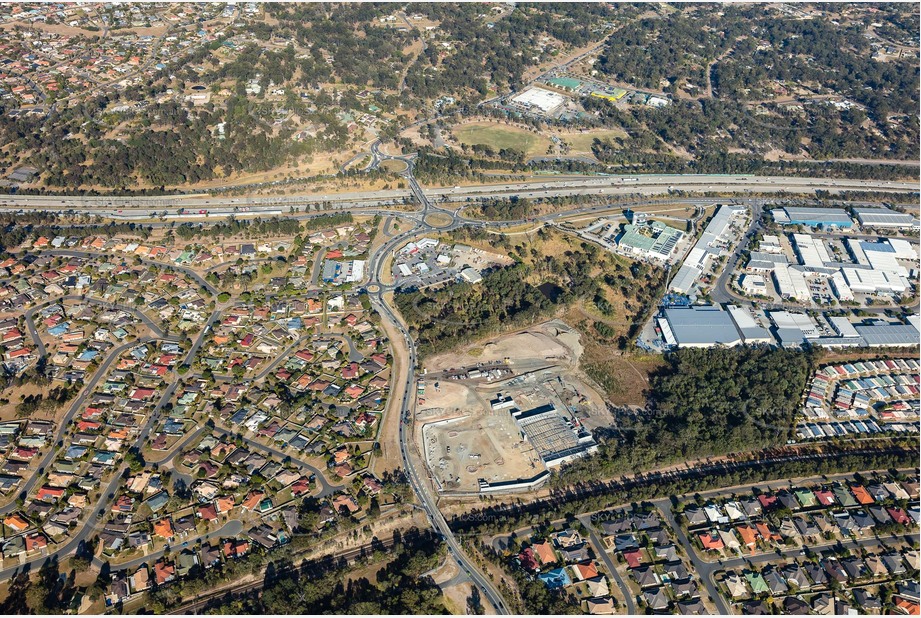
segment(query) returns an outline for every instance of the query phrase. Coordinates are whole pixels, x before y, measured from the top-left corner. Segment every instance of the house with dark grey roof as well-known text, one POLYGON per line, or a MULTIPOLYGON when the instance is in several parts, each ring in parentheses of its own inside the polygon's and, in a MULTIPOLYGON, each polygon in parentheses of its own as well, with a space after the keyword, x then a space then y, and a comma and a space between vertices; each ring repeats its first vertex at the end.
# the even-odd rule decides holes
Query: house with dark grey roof
POLYGON ((649 588, 660 585, 661 579, 651 566, 645 566, 630 570, 631 575, 640 587, 641 588, 649 588))
POLYGON ((689 578, 685 578, 681 580, 674 580, 670 581, 671 588, 673 593, 676 598, 694 598, 699 597, 699 590, 695 581, 689 578))
POLYGON ((762 576, 772 595, 778 595, 787 592, 788 588, 785 580, 774 567, 767 567, 762 572, 762 576))
POLYGON ((803 569, 815 586, 823 586, 828 583, 828 578, 826 572, 820 565, 809 562, 803 564, 803 569))
POLYGON ((661 611, 667 609, 669 605, 669 599, 661 587, 643 591, 643 601, 648 607, 655 611, 661 611))
POLYGON ((784 598, 783 605, 783 610, 786 615, 804 615, 810 613, 810 607, 803 599, 793 596, 788 596, 784 598))
POLYGON ((694 598, 696 599, 687 600, 677 603, 677 608, 679 615, 706 615, 710 613, 708 612, 699 598, 694 598))
POLYGON ((688 527, 706 524, 708 520, 705 513, 702 509, 695 507, 690 507, 683 512, 686 519, 688 527))

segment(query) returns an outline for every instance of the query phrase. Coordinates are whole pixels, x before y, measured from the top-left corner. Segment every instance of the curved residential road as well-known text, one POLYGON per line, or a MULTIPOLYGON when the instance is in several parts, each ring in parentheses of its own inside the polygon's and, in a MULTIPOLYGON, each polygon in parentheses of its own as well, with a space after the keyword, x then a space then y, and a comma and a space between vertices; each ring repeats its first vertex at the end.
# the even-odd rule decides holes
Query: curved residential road
MULTIPOLYGON (((277 256, 273 257, 246 259, 243 262, 240 266, 245 266, 268 263, 273 264, 285 264, 282 254, 277 256)), ((230 260, 211 266, 204 271, 209 274, 210 274, 232 266, 238 266, 237 262, 236 260, 230 260)))
MULTIPOLYGON (((188 276, 215 297, 220 291, 203 278, 195 271, 190 268, 176 264, 167 262, 162 262, 141 257, 140 261, 144 264, 182 273, 188 276)), ((120 257, 129 258, 129 255, 119 256, 111 253, 101 252, 95 252, 79 250, 69 250, 54 249, 50 250, 43 250, 42 254, 63 257, 84 257, 88 258, 99 257, 120 257)))
POLYGON ((581 515, 577 517, 589 533, 589 537, 591 542, 597 550, 616 584, 618 585, 625 600, 626 611, 627 615, 635 615, 636 611, 634 598, 630 590, 617 571, 616 566, 609 555, 605 550, 605 546, 597 535, 594 526, 591 521, 591 517, 587 515, 581 515))
POLYGON ((252 439, 236 434, 229 430, 216 426, 212 431, 232 439, 239 436, 245 444, 253 448, 264 451, 276 456, 282 460, 286 459, 305 469, 311 471, 322 488, 319 493, 313 496, 319 498, 328 496, 344 489, 344 486, 331 484, 320 470, 314 466, 302 460, 271 446, 266 445, 252 439))
MULTIPOLYGON (((49 466, 58 452, 58 443, 62 441, 64 434, 69 427, 74 416, 81 408, 98 383, 108 372, 112 364, 122 353, 135 346, 156 341, 163 340, 163 338, 146 337, 123 344, 111 350, 110 354, 97 369, 90 380, 71 404, 67 412, 62 419, 55 434, 52 445, 48 453, 42 458, 38 470, 43 471, 49 466)), ((32 475, 27 479, 19 490, 20 493, 28 494, 44 472, 40 472, 32 475)), ((18 505, 14 501, 0 508, 0 514, 7 514, 18 509, 18 505)))
MULTIPOLYGON (((161 465, 165 463, 181 452, 207 429, 208 429, 208 426, 203 424, 191 433, 186 436, 183 440, 175 445, 165 452, 164 456, 158 459, 148 459, 146 463, 150 464, 161 465)), ((182 474, 177 472, 174 467, 174 474, 182 474)))
MULTIPOLYGON (((125 351, 135 346, 158 341, 178 341, 177 337, 145 337, 114 348, 73 402, 60 424, 56 433, 53 446, 42 460, 38 473, 31 476, 23 486, 21 492, 27 495, 59 452, 58 443, 63 443, 63 437, 77 411, 81 409, 86 400, 95 390, 96 385, 108 371, 112 363, 125 351)), ((107 505, 113 498, 123 480, 123 476, 129 466, 123 461, 119 468, 113 473, 107 487, 100 492, 100 499, 95 506, 84 510, 89 518, 67 543, 47 555, 36 557, 36 562, 43 562, 51 556, 65 556, 85 546, 85 542, 99 531, 107 505), (95 514, 91 511, 98 509, 95 514)), ((145 444, 151 431, 159 419, 160 411, 171 399, 179 383, 177 375, 168 385, 156 405, 148 416, 144 425, 134 443, 133 448, 140 449, 145 444)), ((33 563, 27 563, 0 571, 0 582, 33 567, 33 563)), ((0 514, 6 514, 19 508, 16 502, 12 502, 0 509, 0 514)), ((193 350, 198 350, 208 329, 203 329, 193 345, 193 350)), ((186 357, 190 362, 191 356, 186 357)))
POLYGON ((302 336, 296 340, 279 353, 277 353, 275 359, 252 378, 252 382, 259 382, 268 376, 276 368, 288 360, 291 354, 295 352, 308 341, 317 335, 310 333, 302 336))
POLYGON ((199 535, 172 546, 168 545, 162 549, 125 562, 113 563, 101 560, 97 556, 93 561, 94 565, 99 566, 106 564, 114 571, 125 570, 131 572, 145 564, 151 564, 170 551, 177 551, 189 547, 194 547, 196 544, 224 537, 233 537, 241 533, 243 529, 243 523, 236 519, 230 519, 222 526, 214 531, 199 535))
POLYGON ((34 315, 43 309, 54 304, 69 301, 79 301, 129 312, 140 320, 160 339, 167 337, 162 328, 137 308, 84 295, 67 295, 46 300, 24 312, 27 329, 35 344, 39 349, 42 356, 46 356, 47 352, 34 323, 34 315))

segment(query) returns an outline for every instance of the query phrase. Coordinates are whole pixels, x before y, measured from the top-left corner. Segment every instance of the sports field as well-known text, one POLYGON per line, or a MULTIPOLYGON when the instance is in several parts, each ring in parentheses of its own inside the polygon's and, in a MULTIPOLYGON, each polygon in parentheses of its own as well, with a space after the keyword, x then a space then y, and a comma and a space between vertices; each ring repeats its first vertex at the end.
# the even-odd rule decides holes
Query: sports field
POLYGON ((488 146, 497 151, 504 149, 513 149, 522 151, 528 156, 538 156, 546 154, 547 150, 550 145, 549 139, 520 128, 503 125, 497 123, 482 122, 467 124, 453 128, 452 133, 459 142, 466 144, 480 144, 488 146))

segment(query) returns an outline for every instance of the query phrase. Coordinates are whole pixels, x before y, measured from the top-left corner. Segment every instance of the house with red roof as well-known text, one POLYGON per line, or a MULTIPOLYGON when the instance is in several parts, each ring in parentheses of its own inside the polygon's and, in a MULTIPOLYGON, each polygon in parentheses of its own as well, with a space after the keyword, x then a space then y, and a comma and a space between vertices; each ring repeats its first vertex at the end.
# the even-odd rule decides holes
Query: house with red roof
POLYGON ((254 511, 265 495, 264 492, 253 490, 246 497, 241 505, 244 511, 254 511))
POLYGON ((739 525, 736 529, 740 536, 744 545, 749 547, 753 547, 757 544, 758 533, 754 528, 749 525, 739 525))
POLYGON ((859 504, 864 505, 874 504, 874 500, 864 486, 860 485, 851 485, 850 488, 851 492, 857 500, 859 504))
POLYGON ((175 533, 173 529, 171 520, 169 518, 165 518, 153 523, 153 530, 154 534, 168 540, 173 538, 175 533))
POLYGON ((233 496, 220 496, 216 499, 217 513, 226 513, 232 510, 235 506, 235 501, 233 496))
POLYGON ((306 477, 302 477, 291 485, 290 489, 294 497, 298 497, 309 492, 310 490, 310 481, 306 477))
POLYGON ((15 532, 19 533, 23 532, 29 528, 30 524, 25 518, 18 514, 15 513, 4 518, 3 524, 15 532))
POLYGON ((24 536, 25 549, 27 553, 30 552, 43 550, 47 548, 48 544, 48 539, 42 532, 32 532, 24 536))
POLYGON ((353 362, 348 365, 342 368, 341 373, 342 377, 346 379, 351 379, 357 377, 359 374, 359 367, 357 363, 353 362))
POLYGON ((352 384, 344 390, 345 395, 352 399, 356 399, 361 396, 364 392, 364 388, 361 386, 352 384))
POLYGON ((709 532, 698 534, 698 537, 704 549, 710 551, 715 551, 722 550, 724 546, 723 542, 719 535, 714 535, 709 532))
POLYGON ((154 572, 155 580, 158 585, 162 585, 175 579, 175 565, 166 561, 166 560, 162 558, 154 564, 154 572))
POLYGON ((542 542, 535 543, 531 546, 536 556, 542 565, 552 564, 556 562, 557 558, 550 544, 545 541, 540 541, 542 542))
POLYGON ((519 553, 518 557, 521 567, 526 570, 533 572, 538 570, 539 566, 533 551, 530 546, 519 553))
POLYGON ((778 542, 782 540, 782 538, 780 534, 772 530, 768 524, 761 522, 755 524, 759 534, 764 539, 769 542, 776 541, 778 542))
POLYGON ((38 492, 36 496, 38 500, 55 503, 64 495, 65 491, 63 488, 56 488, 47 486, 43 486, 38 492))
POLYGON ((582 581, 598 577, 599 573, 594 561, 590 560, 583 563, 577 563, 571 567, 578 580, 582 581))
POLYGON ((893 599, 895 606, 895 611, 905 615, 917 615, 921 614, 921 605, 918 603, 900 596, 895 596, 893 599))
POLYGON ((213 522, 218 520, 218 515, 216 507, 212 502, 198 507, 196 514, 199 518, 205 521, 213 522))
POLYGON ((911 519, 903 509, 899 507, 891 507, 886 509, 887 512, 894 521, 899 524, 904 525, 908 525, 911 523, 911 519))
POLYGON ((225 558, 239 558, 245 556, 249 550, 249 544, 247 540, 231 539, 224 541, 222 548, 225 558))
POLYGON ((639 549, 631 549, 623 552, 623 556, 629 568, 633 569, 638 568, 643 565, 642 554, 639 549))
POLYGON ((351 514, 357 512, 360 508, 351 495, 346 494, 342 494, 335 497, 332 501, 332 505, 338 514, 344 508, 351 514))
POLYGON ((308 350, 300 350, 295 353, 295 357, 306 362, 312 362, 315 357, 313 353, 308 350))

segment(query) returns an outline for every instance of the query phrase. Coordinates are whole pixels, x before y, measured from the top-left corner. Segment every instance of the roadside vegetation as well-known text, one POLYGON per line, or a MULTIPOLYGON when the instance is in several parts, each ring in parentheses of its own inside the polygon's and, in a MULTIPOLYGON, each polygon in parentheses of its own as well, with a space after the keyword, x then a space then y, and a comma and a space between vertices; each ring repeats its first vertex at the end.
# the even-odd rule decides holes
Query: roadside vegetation
MULTIPOLYGON (((331 558, 298 567, 282 562, 269 565, 262 594, 245 595, 237 599, 219 601, 208 608, 208 613, 260 615, 321 614, 355 614, 370 615, 393 614, 441 614, 446 612, 440 589, 429 576, 422 575, 437 567, 446 554, 446 547, 432 532, 415 530, 395 537, 391 550, 372 553, 368 558, 351 567, 343 562, 331 558), (366 576, 374 573, 373 581, 366 576)), ((169 607, 155 604, 154 609, 169 607)))
POLYGON ((560 483, 573 482, 586 478, 611 478, 621 474, 658 468, 681 462, 733 453, 764 449, 785 444, 792 432, 794 415, 799 405, 801 391, 814 365, 812 356, 807 352, 786 349, 741 347, 737 348, 680 349, 666 356, 665 363, 651 377, 647 409, 633 417, 621 419, 619 435, 601 436, 600 453, 596 456, 574 462, 562 470, 560 483))
POLYGON ((774 452, 756 452, 737 466, 710 466, 704 471, 692 470, 670 474, 654 474, 619 480, 604 481, 602 477, 581 475, 578 480, 562 478, 552 496, 528 502, 505 503, 478 508, 449 519, 449 524, 455 533, 467 533, 471 536, 494 534, 532 525, 540 525, 559 518, 571 518, 577 513, 592 512, 625 504, 638 503, 656 498, 689 494, 714 489, 744 485, 749 486, 773 480, 852 472, 856 470, 892 470, 915 467, 917 463, 917 440, 907 438, 869 448, 859 445, 845 445, 835 448, 806 447, 802 450, 803 458, 783 461, 769 461, 774 452))
MULTIPOLYGON (((642 315, 653 302, 662 277, 661 271, 644 264, 632 263, 598 247, 554 230, 543 228, 531 234, 516 236, 500 236, 473 229, 464 229, 451 233, 451 240, 506 251, 517 261, 514 265, 485 273, 482 282, 474 285, 463 283, 397 294, 395 298, 400 313, 407 321, 423 356, 439 353, 482 338, 523 327, 563 312, 577 304, 607 326, 603 339, 613 346, 626 350, 637 329, 637 316, 642 315)), ((592 330, 591 337, 599 337, 598 333, 592 330)))

